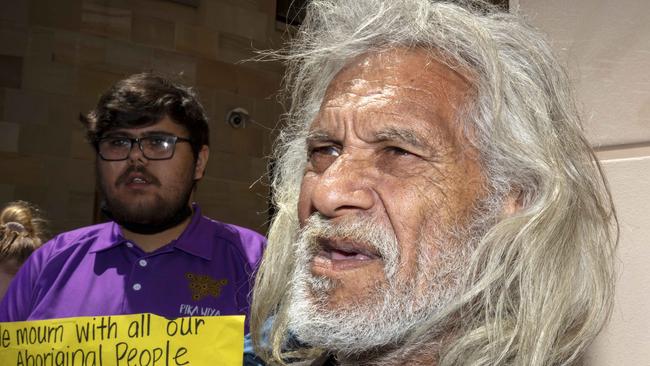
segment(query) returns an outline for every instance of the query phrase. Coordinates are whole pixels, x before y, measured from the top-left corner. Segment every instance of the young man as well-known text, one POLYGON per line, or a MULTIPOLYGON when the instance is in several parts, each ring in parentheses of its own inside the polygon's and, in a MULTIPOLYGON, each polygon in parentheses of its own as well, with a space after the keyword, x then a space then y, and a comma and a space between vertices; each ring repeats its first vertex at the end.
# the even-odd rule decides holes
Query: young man
POLYGON ((209 129, 204 111, 191 90, 151 74, 138 74, 118 82, 101 97, 95 110, 82 118, 89 139, 97 153, 96 163, 97 181, 105 201, 102 209, 113 221, 71 231, 57 236, 32 255, 17 275, 0 307, 0 321, 14 321, 81 316, 126 314, 149 312, 170 318, 185 316, 248 314, 251 277, 264 249, 265 241, 262 236, 250 230, 212 220, 201 215, 199 206, 190 202, 196 183, 204 176, 209 154, 209 129))

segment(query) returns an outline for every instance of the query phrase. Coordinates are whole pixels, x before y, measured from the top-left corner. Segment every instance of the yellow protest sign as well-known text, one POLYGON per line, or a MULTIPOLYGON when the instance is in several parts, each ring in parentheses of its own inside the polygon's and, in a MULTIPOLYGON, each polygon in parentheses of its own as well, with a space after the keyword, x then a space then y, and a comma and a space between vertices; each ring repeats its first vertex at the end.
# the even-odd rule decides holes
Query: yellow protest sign
POLYGON ((190 317, 169 319, 151 314, 84 317, 6 323, 0 323, 0 365, 5 366, 204 366, 242 366, 243 359, 244 316, 190 317))

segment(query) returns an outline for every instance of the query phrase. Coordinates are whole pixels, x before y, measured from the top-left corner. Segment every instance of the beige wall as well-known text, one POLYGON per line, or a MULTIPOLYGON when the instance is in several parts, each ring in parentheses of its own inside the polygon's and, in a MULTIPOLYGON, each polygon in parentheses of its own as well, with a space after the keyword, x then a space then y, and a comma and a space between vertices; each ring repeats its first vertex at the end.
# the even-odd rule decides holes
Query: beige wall
POLYGON ((650 260, 650 86, 650 2, 643 0, 511 0, 511 9, 526 15, 532 23, 548 34, 557 52, 564 60, 577 87, 578 95, 586 119, 585 124, 590 140, 597 148, 611 186, 621 225, 621 238, 618 254, 619 268, 615 309, 611 321, 592 347, 584 363, 591 366, 650 365, 650 260))
POLYGON ((240 64, 235 62, 252 56, 251 48, 264 49, 279 46, 281 33, 275 30, 275 0, 201 0, 198 9, 162 0, 18 0, 0 2, 0 204, 15 199, 30 200, 43 207, 52 221, 56 232, 89 224, 93 217, 94 195, 93 153, 83 140, 83 132, 78 122, 79 113, 88 111, 108 86, 126 75, 144 71, 153 71, 171 76, 182 74, 182 81, 197 88, 211 121, 211 155, 206 178, 200 183, 197 197, 207 215, 265 232, 268 187, 255 181, 264 174, 271 142, 269 128, 275 126, 280 110, 273 96, 279 86, 282 70, 274 64, 240 64), (256 123, 235 131, 224 123, 226 111, 235 107, 247 108, 256 123))

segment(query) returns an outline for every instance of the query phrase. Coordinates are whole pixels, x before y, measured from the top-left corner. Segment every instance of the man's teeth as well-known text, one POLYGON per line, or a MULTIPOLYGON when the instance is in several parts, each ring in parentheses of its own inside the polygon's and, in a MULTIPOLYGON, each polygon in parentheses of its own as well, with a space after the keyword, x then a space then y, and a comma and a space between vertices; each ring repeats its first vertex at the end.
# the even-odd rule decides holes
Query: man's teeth
POLYGON ((363 254, 359 253, 350 253, 342 251, 334 250, 331 253, 331 260, 367 260, 371 259, 367 256, 363 254))
POLYGON ((134 183, 139 184, 143 184, 147 182, 144 179, 140 178, 135 178, 131 181, 134 183))

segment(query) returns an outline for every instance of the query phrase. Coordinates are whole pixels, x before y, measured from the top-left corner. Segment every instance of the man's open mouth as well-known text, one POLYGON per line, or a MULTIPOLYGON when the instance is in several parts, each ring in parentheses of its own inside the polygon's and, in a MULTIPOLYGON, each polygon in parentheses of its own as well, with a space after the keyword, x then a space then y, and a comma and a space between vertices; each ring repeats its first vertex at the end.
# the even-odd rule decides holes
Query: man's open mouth
POLYGON ((128 171, 117 179, 116 186, 123 185, 134 188, 145 187, 151 185, 159 186, 159 181, 152 175, 142 171, 135 171, 131 170, 133 171, 128 171))
POLYGON ((140 176, 130 176, 127 180, 127 184, 141 185, 148 184, 151 182, 145 177, 141 176, 140 176))
POLYGON ((318 239, 320 249, 314 257, 313 264, 319 267, 327 267, 333 270, 342 270, 358 268, 382 259, 380 254, 371 246, 367 244, 355 242, 343 239, 318 239))
POLYGON ((151 185, 156 186, 160 186, 159 180, 152 174, 147 171, 144 167, 138 166, 130 166, 116 179, 115 184, 116 187, 122 185, 134 188, 145 187, 151 185))

